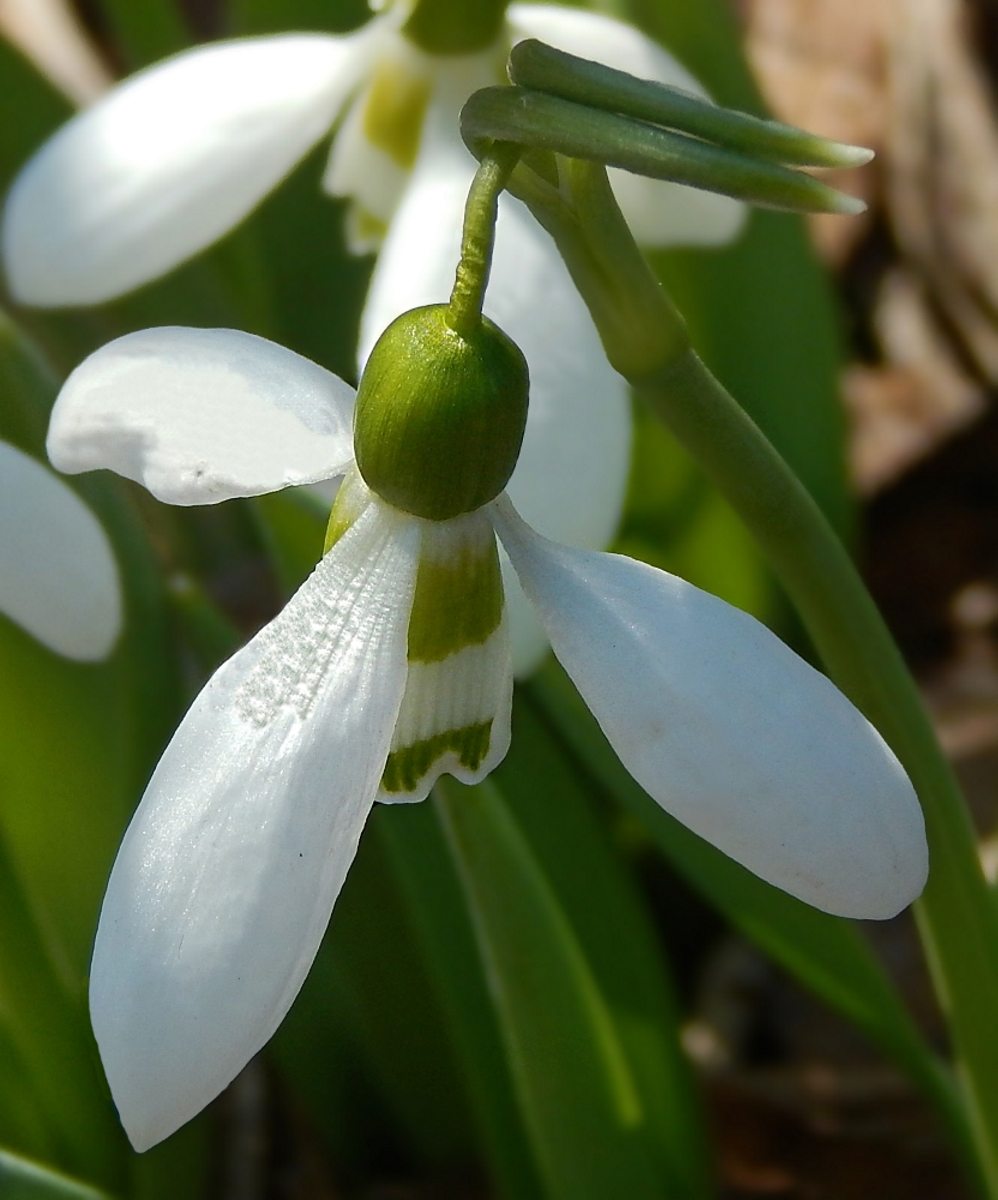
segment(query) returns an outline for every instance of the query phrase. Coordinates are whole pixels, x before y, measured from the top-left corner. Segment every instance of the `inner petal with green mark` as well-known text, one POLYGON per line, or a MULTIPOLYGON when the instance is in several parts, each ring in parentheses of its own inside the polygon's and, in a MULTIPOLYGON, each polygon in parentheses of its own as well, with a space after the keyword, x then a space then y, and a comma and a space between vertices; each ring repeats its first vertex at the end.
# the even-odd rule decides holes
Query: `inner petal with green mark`
POLYGON ((490 522, 480 511, 445 522, 418 520, 422 530, 419 565, 408 636, 409 675, 378 799, 384 802, 423 800, 439 775, 447 771, 466 783, 478 782, 498 764, 508 749, 512 685, 511 662, 500 569, 494 533, 490 522))
POLYGON ((425 114, 433 88, 433 60, 399 37, 381 57, 369 83, 350 107, 335 138, 331 155, 323 180, 324 189, 334 196, 351 198, 346 228, 349 245, 353 254, 377 250, 400 199, 417 156, 425 114))

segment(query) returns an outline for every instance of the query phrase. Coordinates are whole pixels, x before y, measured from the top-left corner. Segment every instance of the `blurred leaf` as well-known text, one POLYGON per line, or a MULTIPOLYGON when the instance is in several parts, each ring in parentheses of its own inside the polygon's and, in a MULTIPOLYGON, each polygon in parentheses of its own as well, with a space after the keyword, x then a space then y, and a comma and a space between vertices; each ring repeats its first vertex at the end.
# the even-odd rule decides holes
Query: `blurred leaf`
POLYGON ((108 1200, 106 1194, 28 1160, 0 1149, 0 1195, 5 1200, 108 1200))
POLYGON ((183 14, 180 5, 170 0, 99 0, 112 41, 121 51, 126 64, 126 74, 185 48, 194 40, 183 14))
POLYGON ((7 1029, 0 998, 0 1141, 12 1151, 37 1159, 47 1160, 53 1157, 57 1149, 51 1126, 47 1121, 33 1092, 30 1078, 22 1057, 7 1029))
POLYGON ((765 432, 821 506, 838 532, 852 533, 853 509, 845 487, 845 420, 837 386, 842 357, 838 319, 827 282, 813 254, 800 218, 755 210, 742 237, 730 247, 717 251, 673 250, 652 255, 660 276, 690 325, 695 345, 708 365, 765 432))
POLYGON ((227 24, 232 33, 238 35, 276 33, 291 30, 310 31, 343 32, 354 28, 370 18, 372 11, 365 0, 227 0, 227 24))
POLYGON ((666 813, 629 775, 601 733, 598 724, 560 667, 550 660, 530 683, 530 691, 552 724, 609 795, 639 818, 654 842, 675 869, 741 931, 847 1019, 913 1078, 937 1105, 958 1147, 973 1161, 966 1124, 951 1079, 924 1040, 856 924, 814 909, 759 879, 666 813))
POLYGON ((274 310, 277 315, 277 339, 352 383, 356 383, 356 353, 360 316, 373 264, 371 256, 357 257, 347 252, 343 231, 344 202, 333 201, 320 187, 321 174, 329 153, 329 139, 324 139, 316 150, 260 210, 257 224, 274 291, 274 310))
POLYGON ((42 141, 73 113, 69 102, 17 51, 0 36, 0 158, 0 194, 4 193, 16 173, 42 141))
POLYGON ((574 934, 607 1005, 644 1109, 649 1153, 661 1160, 664 1193, 671 1197, 705 1197, 711 1192, 706 1140, 697 1092, 690 1067, 678 1041, 679 1013, 656 936, 633 883, 612 850, 609 832, 596 817, 583 778, 529 704, 518 695, 514 704, 514 735, 508 756, 492 777, 523 833, 574 934))
POLYGON ((422 947, 457 1052, 482 1143, 499 1194, 509 1200, 541 1200, 545 1196, 513 1082, 491 988, 476 940, 462 887, 436 806, 428 803, 385 807, 373 813, 366 836, 377 838, 384 845, 422 947))
POLYGON ((780 614, 772 577, 762 555, 745 526, 689 454, 644 406, 636 406, 632 464, 625 515, 613 549, 691 580, 770 624, 780 614))
POLYGON ((303 583, 322 555, 324 535, 330 506, 303 488, 292 488, 255 498, 253 504, 265 544, 276 567, 281 588, 286 595, 290 595, 303 583))
POLYGON ((329 930, 302 992, 274 1042, 278 1058, 297 1090, 309 1101, 313 1118, 338 1159, 353 1157, 374 1139, 363 1131, 354 1097, 336 1096, 343 1083, 328 1076, 331 1068, 342 1072, 352 1058, 367 1076, 366 1091, 388 1109, 397 1139, 422 1163, 433 1166, 474 1161, 475 1145, 450 1037, 406 906, 393 877, 392 865, 378 837, 365 836, 333 914, 329 930))
POLYGON ((609 1196, 661 1197, 663 1180, 645 1137, 647 1114, 609 1008, 568 920, 495 785, 490 781, 468 789, 444 777, 439 781, 435 795, 470 908, 479 948, 490 980, 516 1090, 549 1196, 554 1200, 605 1200, 609 1196))
MULTIPOLYGON (((19 885, 16 869, 0 836, 0 1017, 19 1053, 33 1094, 37 1099, 47 1125, 53 1132, 56 1162, 75 1173, 113 1187, 121 1183, 123 1138, 99 1069, 82 999, 63 990, 35 925, 33 916, 19 885)), ((0 1080, 0 1089, 6 1090, 9 1080, 0 1080)))
MULTIPOLYGON (((120 482, 106 475, 71 480, 102 521, 114 545, 125 594, 126 627, 120 643, 105 664, 75 664, 51 652, 5 618, 0 618, 0 767, 0 825, 59 970, 78 987, 84 978, 101 894, 125 822, 176 719, 181 699, 162 584, 154 557, 120 482)), ((44 460, 43 435, 56 384, 40 355, 14 325, 0 316, 0 435, 44 460)))

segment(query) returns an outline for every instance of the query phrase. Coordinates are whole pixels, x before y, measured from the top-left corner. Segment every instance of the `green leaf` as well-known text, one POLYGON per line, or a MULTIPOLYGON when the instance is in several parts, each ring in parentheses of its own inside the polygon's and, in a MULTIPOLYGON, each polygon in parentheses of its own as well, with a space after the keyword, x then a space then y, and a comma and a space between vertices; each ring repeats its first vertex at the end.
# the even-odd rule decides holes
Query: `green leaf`
POLYGON ((840 533, 851 533, 854 512, 845 485, 845 422, 837 385, 841 358, 837 316, 830 293, 798 217, 755 210, 743 235, 732 246, 716 251, 676 250, 651 255, 659 274, 688 323, 698 352, 780 451, 840 533))
POLYGON ((233 34, 260 34, 282 32, 291 29, 342 32, 352 29, 370 19, 371 11, 366 0, 227 0, 228 26, 233 34))
POLYGON ((577 757, 616 801, 638 817, 670 864, 735 926, 831 1006, 839 1011, 912 1078, 937 1106, 968 1166, 974 1162, 965 1116, 956 1096, 953 1081, 928 1047, 856 924, 809 907, 756 877, 663 811, 627 773, 564 672, 551 660, 532 680, 529 690, 577 757))
MULTIPOLYGON (((75 1172, 111 1185, 120 1182, 124 1140, 98 1067, 82 997, 72 995, 61 984, 38 931, 28 903, 20 887, 15 867, 0 837, 0 1018, 19 1054, 30 1089, 52 1133, 56 1161, 75 1172)), ((9 1085, 7 1079, 0 1081, 2 1091, 9 1085)))
MULTIPOLYGON (((57 966, 79 987, 85 977, 100 898, 125 822, 180 711, 179 683, 162 583, 154 556, 119 480, 89 476, 70 481, 102 520, 114 546, 125 594, 126 625, 121 641, 106 663, 74 664, 47 649, 7 619, 0 618, 0 789, 0 827, 57 966)), ((44 460, 42 440, 55 388, 54 375, 19 329, 0 315, 0 435, 44 460)))
POLYGON ((107 1194, 99 1191, 39 1164, 0 1149, 0 1194, 6 1200, 108 1200, 107 1194))
POLYGON ((319 1046, 329 1045, 334 1060, 344 1054, 339 1044, 346 1035, 368 1081, 409 1149, 421 1163, 438 1165, 474 1158, 474 1140, 464 1101, 464 1091, 443 1017, 405 903, 395 883, 391 864, 378 839, 366 835, 335 908, 325 941, 304 988, 276 1042, 282 1063, 295 1083, 303 1085, 328 1142, 342 1156, 344 1142, 361 1142, 356 1115, 331 1094, 338 1082, 321 1078, 326 1054, 315 1057, 319 1046), (332 1112, 324 1112, 323 1096, 335 1101, 332 1112))
POLYGON ((503 1036, 460 881, 436 806, 426 802, 416 805, 397 805, 374 812, 365 836, 380 839, 389 858, 426 961, 458 1055, 481 1142, 499 1194, 509 1200, 543 1200, 545 1194, 512 1079, 503 1036))
POLYGON ((591 788, 529 702, 516 695, 512 722, 515 732, 510 751, 493 777, 564 912, 608 1008, 645 1111, 650 1152, 661 1159, 665 1194, 674 1197, 705 1197, 712 1191, 700 1101, 689 1064, 678 1040, 680 1017, 664 957, 648 915, 625 865, 612 851, 610 834, 594 808, 591 788))
POLYGON ((688 453, 644 406, 636 406, 631 472, 623 522, 613 549, 688 579, 769 623, 782 616, 771 574, 758 547, 739 518, 688 453))
POLYGON ((72 105, 17 51, 0 36, 0 175, 0 194, 4 194, 15 174, 44 139, 72 114, 72 105))
POLYGON ((516 1090, 548 1194, 554 1200, 605 1200, 609 1197, 660 1197, 663 1182, 647 1141, 647 1114, 606 1000, 562 908, 495 785, 489 781, 466 789, 445 777, 437 785, 436 800, 460 874, 497 1009, 516 1090))
POLYGON ((102 8, 108 24, 110 36, 121 51, 129 72, 186 48, 194 40, 179 5, 171 0, 102 0, 102 8))

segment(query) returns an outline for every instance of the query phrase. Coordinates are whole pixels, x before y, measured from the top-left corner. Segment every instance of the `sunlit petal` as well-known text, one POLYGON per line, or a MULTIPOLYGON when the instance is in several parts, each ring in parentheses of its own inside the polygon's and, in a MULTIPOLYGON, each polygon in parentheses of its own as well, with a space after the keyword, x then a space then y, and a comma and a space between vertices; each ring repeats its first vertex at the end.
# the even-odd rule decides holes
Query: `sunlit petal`
POLYGON ((160 762, 118 854, 102 910, 91 973, 91 1014, 103 1062, 123 1123, 136 1149, 146 1149, 171 1133, 212 1099, 272 1035, 297 993, 314 957, 379 785, 404 687, 406 664, 406 630, 416 569, 418 536, 414 521, 372 505, 330 551, 280 616, 215 674, 193 705, 160 762))
POLYGON ((30 161, 13 185, 3 218, 2 247, 12 294, 25 303, 53 306, 100 303, 159 276, 217 239, 246 215, 328 129, 377 48, 377 25, 352 36, 294 35, 216 43, 179 55, 130 79, 63 127, 30 161))
POLYGON ((106 658, 121 630, 122 606, 119 577, 112 549, 101 525, 77 495, 42 465, 7 443, 0 441, 0 611, 57 653, 73 659, 91 661, 106 658))
MULTIPOLYGON (((565 51, 644 78, 675 86, 707 99, 703 86, 674 58, 636 28, 606 16, 563 6, 519 3, 509 6, 508 17, 515 40, 533 37, 565 51)), ((718 244, 729 241, 740 232, 746 217, 745 206, 731 198, 667 182, 655 181, 612 168, 610 175, 616 197, 636 239, 647 246, 718 244)))
MULTIPOLYGON (((521 456, 507 489, 520 510, 542 533, 569 544, 600 548, 610 540, 619 521, 629 465, 631 420, 626 384, 608 364, 592 320, 550 238, 519 202, 505 196, 501 202, 492 275, 483 310, 522 348, 530 371, 530 407, 521 456)), ((418 165, 379 258, 362 320, 361 351, 362 362, 385 326, 406 309, 448 299, 459 255, 463 208, 475 165, 444 110, 431 108, 418 165)), ((536 633, 520 636, 517 631, 533 624, 513 586, 509 592, 515 663, 520 673, 535 665, 544 642, 536 633)))
POLYGON ((233 497, 262 494, 295 484, 311 483, 342 472, 351 460, 353 389, 333 374, 282 346, 240 331, 165 327, 126 335, 97 350, 70 375, 55 404, 49 429, 48 452, 55 467, 70 473, 106 467, 141 483, 164 502, 185 505, 212 503, 233 497))
POLYGON ((558 547, 530 531, 505 499, 494 506, 498 530, 557 654, 628 770, 655 800, 689 827, 766 880, 817 907, 839 915, 860 918, 889 918, 919 895, 927 874, 927 850, 920 806, 905 772, 877 732, 837 689, 755 619, 683 581, 628 558, 558 547))

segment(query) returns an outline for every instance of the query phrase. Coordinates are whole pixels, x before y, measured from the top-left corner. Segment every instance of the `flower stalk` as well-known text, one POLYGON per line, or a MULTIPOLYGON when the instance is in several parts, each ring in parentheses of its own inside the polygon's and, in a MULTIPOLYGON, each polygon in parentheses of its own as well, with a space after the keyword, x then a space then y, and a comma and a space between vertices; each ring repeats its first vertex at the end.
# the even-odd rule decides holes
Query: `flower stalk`
POLYGON ((519 147, 498 142, 482 160, 469 191, 465 212, 460 260, 457 268, 455 282, 448 307, 447 322, 454 331, 466 337, 475 331, 481 323, 482 307, 490 273, 495 236, 498 200, 520 156, 519 147))
POLYGON ((923 803, 932 869, 915 914, 937 995, 951 1025, 956 1063, 988 1196, 998 1196, 998 1040, 994 1036, 994 1014, 998 1009, 998 913, 980 868, 972 826, 955 778, 933 732, 910 673, 850 557, 809 494, 759 428, 715 378, 689 345, 680 319, 629 235, 600 164, 558 161, 564 188, 557 193, 521 169, 511 177, 511 186, 554 237, 599 329, 609 360, 700 464, 753 533, 801 616, 833 680, 881 732, 906 769, 923 803), (609 315, 618 297, 630 297, 626 331, 609 315))

